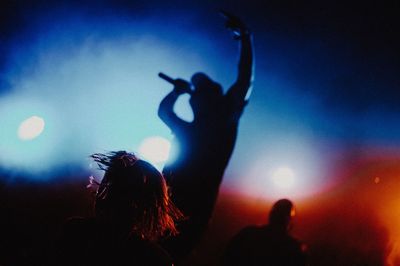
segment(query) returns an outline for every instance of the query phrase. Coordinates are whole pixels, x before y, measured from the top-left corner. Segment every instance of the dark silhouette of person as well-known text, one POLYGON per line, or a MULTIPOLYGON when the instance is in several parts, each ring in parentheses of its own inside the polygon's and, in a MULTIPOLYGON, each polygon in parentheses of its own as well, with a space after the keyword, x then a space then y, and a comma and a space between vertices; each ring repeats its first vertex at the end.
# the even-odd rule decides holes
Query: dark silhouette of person
POLYGON ((160 76, 175 85, 173 89, 160 103, 158 113, 163 122, 170 128, 174 136, 173 148, 179 151, 178 156, 164 167, 163 172, 172 191, 172 196, 175 203, 188 218, 185 222, 179 224, 180 231, 186 232, 177 237, 178 241, 174 240, 174 246, 168 243, 167 247, 171 253, 181 255, 190 251, 204 233, 210 219, 224 173, 233 151, 237 135, 239 120, 246 105, 250 92, 252 82, 253 66, 252 37, 246 25, 238 18, 225 12, 221 13, 226 19, 226 27, 233 31, 235 38, 240 44, 240 54, 237 79, 224 95, 222 86, 203 73, 195 73, 189 82, 182 79, 172 79, 160 72, 160 76), (177 116, 173 109, 178 97, 186 93, 190 94, 189 103, 193 111, 194 117, 193 121, 188 122, 177 116))
POLYGON ((91 155, 105 173, 95 195, 94 218, 72 218, 67 222, 55 248, 52 265, 170 265, 174 264, 171 258, 157 242, 160 238, 178 234, 174 222, 184 217, 171 201, 165 179, 161 173, 148 162, 139 159, 133 154, 122 151, 91 155))
POLYGON ((250 266, 259 266, 263 265, 274 266, 302 266, 306 265, 305 246, 289 234, 290 231, 292 218, 295 214, 295 210, 291 201, 287 199, 279 199, 273 206, 269 215, 269 224, 261 226, 249 226, 244 228, 236 235, 232 239, 229 243, 225 252, 223 261, 223 265, 228 266, 239 266, 243 265, 250 266))

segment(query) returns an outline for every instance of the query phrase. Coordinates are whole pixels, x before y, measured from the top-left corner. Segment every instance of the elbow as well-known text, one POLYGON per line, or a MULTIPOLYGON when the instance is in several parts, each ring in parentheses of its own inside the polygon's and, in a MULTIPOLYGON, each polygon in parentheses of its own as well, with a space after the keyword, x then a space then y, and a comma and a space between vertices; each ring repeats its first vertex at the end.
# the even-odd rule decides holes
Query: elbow
POLYGON ((161 106, 158 108, 157 114, 160 119, 161 117, 163 112, 161 106))
POLYGON ((163 106, 160 106, 157 113, 159 118, 164 121, 166 116, 166 112, 164 108, 161 107, 163 106))
POLYGON ((236 85, 239 87, 243 88, 247 90, 252 87, 253 81, 252 77, 248 77, 250 78, 245 78, 239 79, 236 81, 236 85))
POLYGON ((157 113, 159 118, 165 123, 167 124, 167 121, 169 121, 171 116, 171 111, 169 111, 169 109, 164 106, 160 105, 159 110, 158 108, 158 113, 157 113))
POLYGON ((252 79, 248 79, 250 80, 247 80, 243 82, 243 86, 248 89, 252 87, 253 83, 252 79))

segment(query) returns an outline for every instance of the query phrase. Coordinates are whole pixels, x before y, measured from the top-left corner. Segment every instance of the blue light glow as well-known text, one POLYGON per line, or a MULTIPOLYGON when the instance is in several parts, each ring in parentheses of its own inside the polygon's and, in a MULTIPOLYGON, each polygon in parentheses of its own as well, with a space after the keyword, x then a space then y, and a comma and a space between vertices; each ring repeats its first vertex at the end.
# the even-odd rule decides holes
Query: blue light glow
POLYGON ((0 124, 2 128, 0 132, 0 160, 4 166, 19 168, 31 171, 43 170, 47 169, 49 164, 52 165, 59 159, 55 153, 60 140, 63 138, 63 134, 59 131, 60 127, 54 108, 46 104, 37 99, 29 98, 22 95, 19 97, 10 97, 0 99, 0 124), (46 120, 46 129, 42 133, 29 141, 20 138, 17 133, 22 121, 26 121, 26 117, 31 117, 33 114, 41 117, 46 120))
MULTIPOLYGON (((237 70, 237 44, 225 30, 219 16, 204 22, 204 13, 170 10, 167 16, 163 10, 153 16, 148 14, 114 14, 110 11, 102 17, 88 14, 78 8, 69 10, 60 8, 44 14, 32 14, 28 28, 14 39, 7 42, 11 44, 7 52, 7 65, 1 77, 11 88, 9 94, 0 99, 0 167, 22 168, 30 172, 49 170, 62 165, 75 165, 87 167, 88 163, 85 159, 92 153, 119 150, 138 152, 141 142, 150 136, 157 136, 171 140, 171 131, 157 118, 157 109, 162 98, 172 89, 171 85, 158 78, 157 74, 162 71, 172 77, 189 79, 193 73, 200 71, 204 72, 221 84, 225 90, 233 83, 237 70), (15 135, 21 122, 34 115, 42 117, 45 122, 44 132, 30 141, 22 141, 15 135)), ((335 69, 339 69, 341 65, 326 54, 324 50, 316 51, 307 39, 298 40, 288 36, 274 36, 269 31, 262 32, 255 30, 256 66, 254 89, 240 122, 239 135, 231 161, 226 172, 226 182, 240 184, 238 180, 250 174, 262 183, 266 178, 252 172, 266 162, 275 165, 261 171, 271 171, 285 165, 291 168, 296 175, 305 176, 302 180, 315 177, 325 166, 326 155, 319 152, 308 140, 333 143, 329 148, 341 142, 366 141, 379 144, 392 145, 397 142, 400 130, 397 114, 389 118, 384 112, 372 109, 361 116, 349 113, 327 112, 326 102, 320 95, 329 81, 332 63, 335 69), (310 70, 310 65, 293 64, 293 59, 303 62, 312 57, 318 59, 310 70), (381 121, 383 116, 387 122, 385 131, 375 125, 381 121), (315 75, 313 68, 323 66, 321 74, 315 75), (299 146, 303 147, 309 156, 304 156, 299 146), (308 170, 303 172, 304 165, 309 165, 308 170), (297 81, 295 73, 303 77, 297 81), (301 42, 301 52, 297 48, 301 42), (284 139, 296 139, 288 142, 284 139)), ((185 95, 178 100, 174 110, 184 119, 190 121, 194 118, 185 95)), ((170 157, 176 156, 176 152, 172 152, 170 157)), ((310 184, 318 184, 311 179, 310 184)))
MULTIPOLYGON (((194 37, 185 44, 180 43, 177 37, 188 33, 176 31, 168 36, 163 35, 167 26, 160 22, 156 24, 144 21, 127 21, 114 18, 108 23, 87 19, 61 17, 51 24, 38 22, 29 42, 19 43, 13 47, 7 77, 13 88, 12 93, 0 100, 0 123, 2 128, 0 132, 0 167, 20 169, 32 173, 45 171, 68 164, 82 167, 89 163, 84 159, 94 152, 104 152, 114 150, 125 150, 137 152, 142 141, 150 136, 159 136, 165 139, 171 139, 171 132, 159 119, 157 115, 158 105, 163 97, 172 89, 171 85, 158 78, 157 73, 163 71, 174 77, 189 79, 194 72, 201 70, 210 73, 214 72, 197 53, 210 53, 211 47, 201 43, 201 36, 194 37), (21 122, 32 116, 42 117, 46 124, 44 132, 30 141, 22 141, 16 133, 21 122), (194 42, 198 46, 196 50, 189 49, 194 42), (179 54, 186 55, 179 58, 179 54)), ((178 100, 175 110, 186 120, 191 120, 193 115, 188 105, 188 97, 178 100)))

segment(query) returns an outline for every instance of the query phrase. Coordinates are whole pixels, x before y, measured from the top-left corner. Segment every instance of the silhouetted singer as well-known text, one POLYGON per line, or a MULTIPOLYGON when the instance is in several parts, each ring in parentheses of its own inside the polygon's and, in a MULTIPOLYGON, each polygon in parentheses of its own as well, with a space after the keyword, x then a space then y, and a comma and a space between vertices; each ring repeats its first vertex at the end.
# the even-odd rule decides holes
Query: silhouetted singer
POLYGON ((160 118, 171 130, 175 137, 174 146, 179 152, 177 158, 166 165, 163 172, 172 191, 173 200, 178 207, 189 219, 179 226, 179 230, 184 232, 172 246, 168 244, 167 247, 171 253, 181 255, 190 251, 204 232, 207 226, 213 210, 225 169, 232 154, 237 136, 238 124, 251 90, 253 67, 252 36, 244 23, 238 18, 225 12, 221 12, 226 20, 226 27, 233 31, 236 40, 240 41, 240 54, 237 79, 224 95, 221 85, 215 82, 204 73, 197 73, 192 76, 190 82, 182 79, 174 79, 162 73, 158 75, 174 86, 173 90, 161 101, 158 112, 160 118), (179 96, 186 93, 190 95, 189 102, 194 114, 193 122, 187 122, 176 115, 173 108, 179 96))

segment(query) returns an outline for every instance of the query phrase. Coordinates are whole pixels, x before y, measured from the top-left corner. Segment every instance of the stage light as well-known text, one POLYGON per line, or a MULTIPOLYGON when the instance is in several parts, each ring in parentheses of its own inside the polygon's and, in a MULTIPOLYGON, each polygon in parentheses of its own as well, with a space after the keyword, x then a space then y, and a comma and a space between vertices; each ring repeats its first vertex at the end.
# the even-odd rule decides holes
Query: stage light
MULTIPOLYGON (((0 165, 11 169, 26 170, 30 173, 38 173, 47 170, 55 164, 65 159, 65 152, 61 153, 58 149, 60 141, 64 136, 62 124, 53 107, 47 103, 34 98, 16 94, 15 96, 4 97, 0 99, 0 123, 1 127, 0 132, 0 165)), ((37 177, 43 178, 42 173, 37 177)))
POLYGON ((32 140, 38 137, 43 132, 45 125, 44 119, 38 116, 32 116, 22 122, 19 127, 17 133, 19 138, 24 141, 31 140, 32 140))
POLYGON ((264 149, 260 148, 260 153, 253 158, 255 158, 247 170, 247 176, 238 182, 237 187, 243 194, 253 197, 264 198, 270 200, 276 200, 280 198, 288 198, 294 200, 300 199, 312 196, 328 188, 332 183, 331 179, 325 178, 330 169, 322 159, 325 153, 323 155, 316 144, 307 142, 307 139, 298 137, 291 139, 285 137, 282 141, 276 140, 274 144, 270 144, 264 149))
POLYGON ((295 175, 291 168, 285 167, 279 167, 273 172, 271 177, 273 182, 275 186, 281 189, 288 189, 292 188, 295 183, 295 175))
POLYGON ((146 160, 147 160, 152 163, 155 164, 163 163, 168 159, 171 146, 170 142, 166 139, 162 137, 156 136, 152 136, 154 137, 149 137, 143 140, 139 147, 139 154, 146 160))

